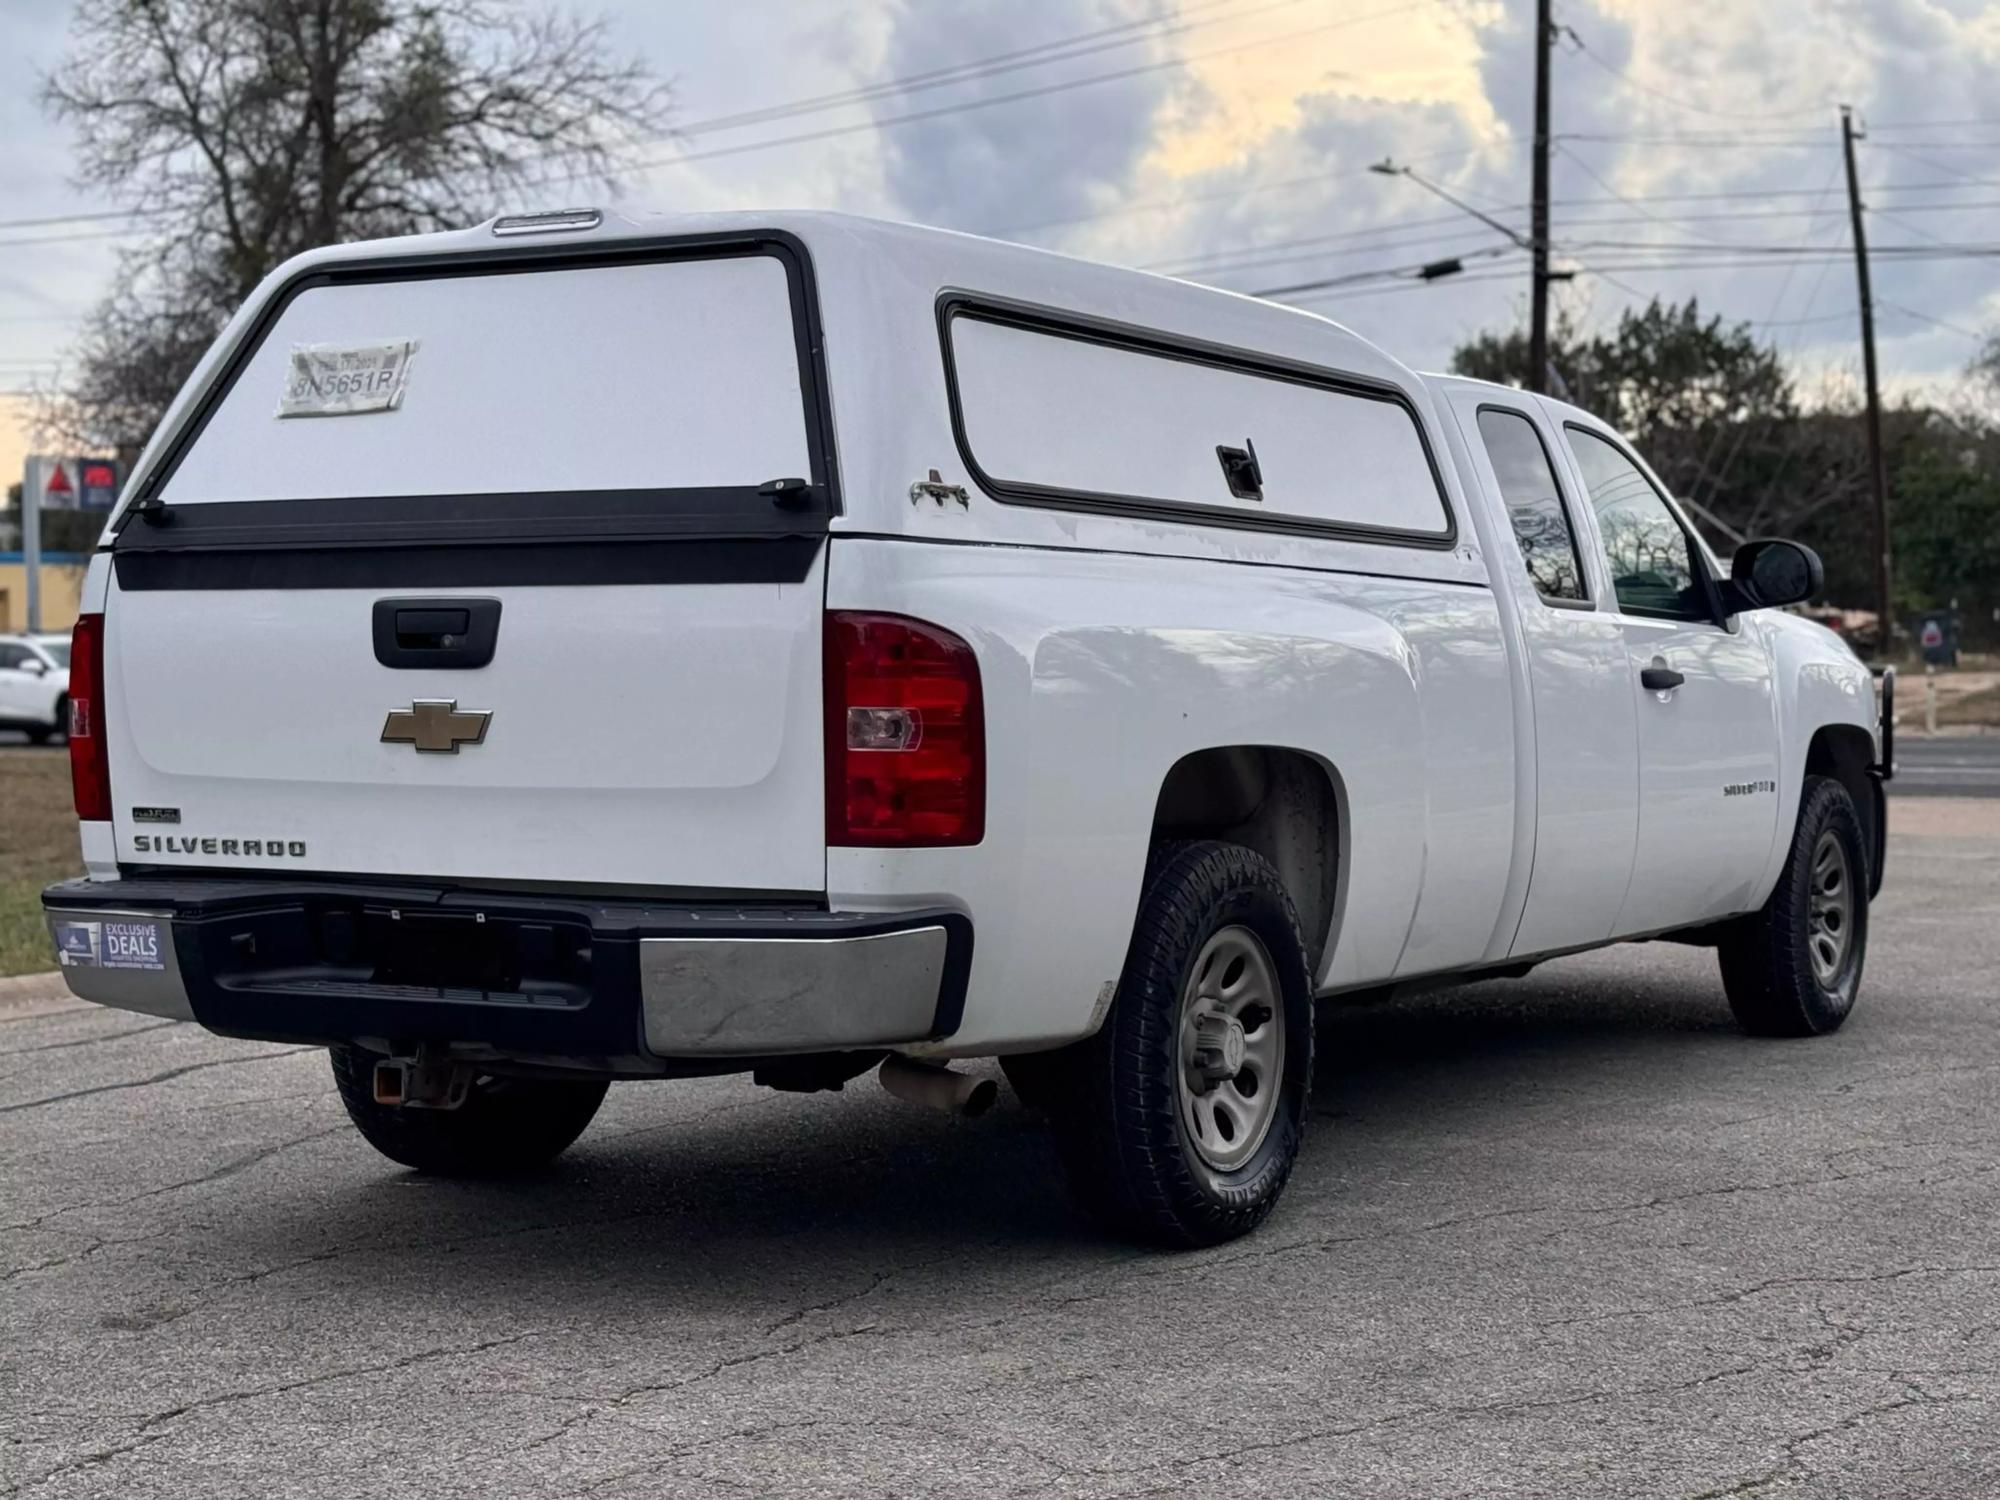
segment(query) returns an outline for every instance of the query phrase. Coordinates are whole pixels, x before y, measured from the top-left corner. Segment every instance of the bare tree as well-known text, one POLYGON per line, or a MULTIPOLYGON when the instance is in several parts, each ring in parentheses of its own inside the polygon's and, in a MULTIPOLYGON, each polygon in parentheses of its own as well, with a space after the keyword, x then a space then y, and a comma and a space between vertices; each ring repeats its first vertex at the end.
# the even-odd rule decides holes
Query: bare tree
POLYGON ((279 262, 312 246, 475 223, 524 190, 546 183, 597 180, 609 187, 635 143, 665 130, 671 95, 637 62, 612 55, 602 23, 479 0, 79 0, 69 57, 41 83, 44 107, 76 130, 81 184, 113 192, 150 232, 146 243, 122 256, 116 285, 85 332, 74 376, 43 403, 42 425, 76 442, 136 449, 233 307, 279 262))

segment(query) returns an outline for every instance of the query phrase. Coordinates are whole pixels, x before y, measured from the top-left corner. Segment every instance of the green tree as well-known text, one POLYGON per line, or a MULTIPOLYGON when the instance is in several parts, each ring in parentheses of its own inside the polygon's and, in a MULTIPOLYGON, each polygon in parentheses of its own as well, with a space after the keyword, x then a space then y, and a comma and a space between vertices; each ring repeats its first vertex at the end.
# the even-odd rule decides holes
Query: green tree
POLYGON ((631 145, 664 128, 670 98, 637 61, 612 57, 602 25, 480 0, 78 0, 70 56, 41 82, 44 107, 75 130, 81 185, 113 193, 149 231, 145 244, 124 255, 113 290, 88 324, 73 378, 44 405, 43 426, 77 445, 127 450, 140 445, 229 314, 267 272, 296 252, 339 241, 462 226, 484 217, 512 193, 545 180, 611 180, 631 145))
MULTIPOLYGON (((1795 458, 1786 440, 1799 409, 1793 386, 1775 349, 1758 341, 1749 325, 1703 315, 1696 299, 1669 305, 1655 299, 1642 309, 1623 311, 1611 333, 1586 337, 1570 322, 1560 320, 1551 343, 1551 364, 1567 399, 1600 415, 1641 444, 1649 462, 1676 494, 1741 531, 1798 523, 1811 502, 1781 483, 1795 458)), ((1455 350, 1451 367, 1459 374, 1523 385, 1528 363, 1525 333, 1483 334, 1455 350)))
POLYGON ((1906 445, 1895 472, 1894 544, 1895 584, 1899 606, 1908 611, 1958 604, 1967 640, 1992 642, 1996 635, 1994 612, 2000 605, 2000 432, 1933 415, 1921 440, 1906 445))
MULTIPOLYGON (((1859 605, 1873 600, 1871 492, 1864 421, 1856 394, 1836 385, 1802 401, 1774 346, 1759 341, 1749 326, 1702 315, 1697 304, 1657 302, 1622 314, 1610 332, 1587 336, 1572 324, 1558 323, 1551 358, 1571 400, 1620 427, 1677 496, 1690 503, 1718 551, 1727 556, 1734 536, 1780 534, 1814 546, 1827 566, 1827 600, 1859 605)), ((2000 603, 2000 431, 1990 417, 1907 402, 1884 413, 1884 445, 1890 483, 1891 548, 1898 608, 1905 612, 1960 601, 1970 636, 1993 631, 1992 612, 2000 603)), ((1519 385, 1527 370, 1524 333, 1484 333, 1458 348, 1451 365, 1458 373, 1519 385)), ((1970 372, 2000 398, 2000 339, 1995 339, 1970 372)))

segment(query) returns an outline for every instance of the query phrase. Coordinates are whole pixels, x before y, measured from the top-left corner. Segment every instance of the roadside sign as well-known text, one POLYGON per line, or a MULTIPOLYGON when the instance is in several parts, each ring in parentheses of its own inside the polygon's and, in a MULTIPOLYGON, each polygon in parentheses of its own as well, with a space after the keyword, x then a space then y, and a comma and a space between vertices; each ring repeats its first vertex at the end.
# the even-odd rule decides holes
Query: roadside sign
POLYGON ((82 458, 77 461, 80 485, 79 504, 83 510, 110 511, 115 505, 120 487, 119 467, 114 460, 82 458))

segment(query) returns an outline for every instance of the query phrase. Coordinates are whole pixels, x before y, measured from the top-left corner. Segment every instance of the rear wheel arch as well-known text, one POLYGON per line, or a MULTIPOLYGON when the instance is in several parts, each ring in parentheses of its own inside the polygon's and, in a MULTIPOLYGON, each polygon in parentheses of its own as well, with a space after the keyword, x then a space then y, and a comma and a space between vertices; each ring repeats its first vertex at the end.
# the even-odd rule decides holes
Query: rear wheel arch
POLYGON ((1316 980, 1344 907, 1348 821, 1344 786, 1335 767, 1318 756, 1286 746, 1230 745, 1190 752, 1168 769, 1156 800, 1151 841, 1209 839, 1241 845, 1259 853, 1278 873, 1297 911, 1311 969, 1316 980))

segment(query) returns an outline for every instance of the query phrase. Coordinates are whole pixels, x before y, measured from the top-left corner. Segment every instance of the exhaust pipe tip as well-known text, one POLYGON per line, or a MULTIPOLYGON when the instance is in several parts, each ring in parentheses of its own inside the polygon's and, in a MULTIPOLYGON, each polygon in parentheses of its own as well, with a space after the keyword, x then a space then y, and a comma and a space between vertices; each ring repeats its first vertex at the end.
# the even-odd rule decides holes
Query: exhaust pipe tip
POLYGON ((988 1112, 998 1100, 998 1084, 991 1077, 977 1077, 893 1054, 881 1064, 878 1076, 885 1090, 901 1099, 961 1118, 976 1118, 988 1112))

